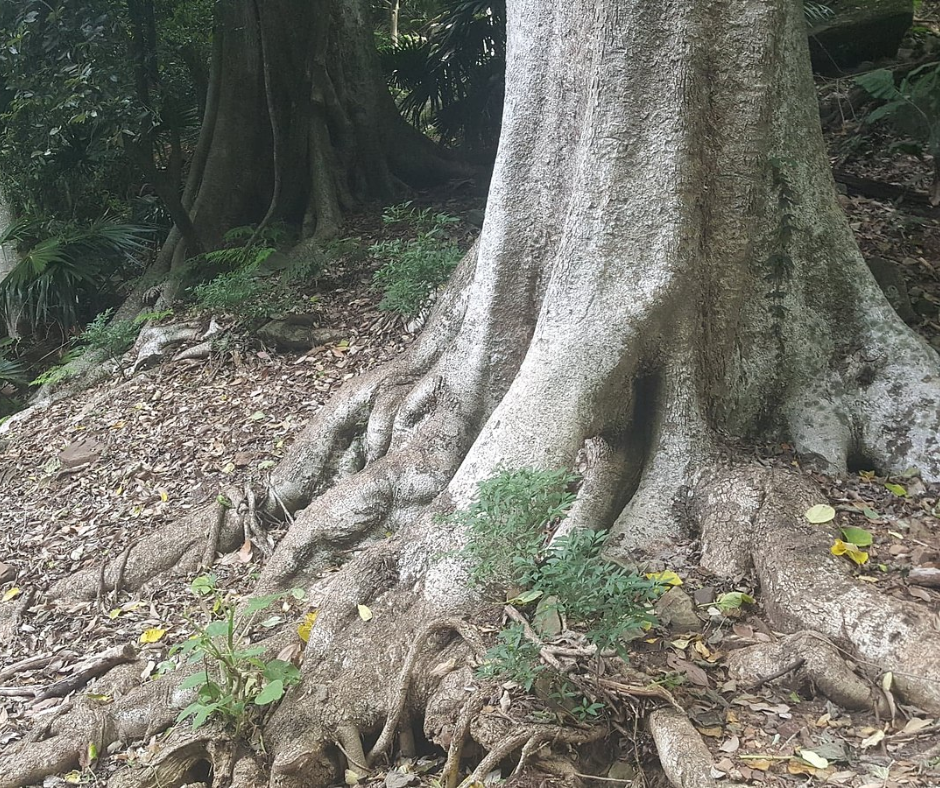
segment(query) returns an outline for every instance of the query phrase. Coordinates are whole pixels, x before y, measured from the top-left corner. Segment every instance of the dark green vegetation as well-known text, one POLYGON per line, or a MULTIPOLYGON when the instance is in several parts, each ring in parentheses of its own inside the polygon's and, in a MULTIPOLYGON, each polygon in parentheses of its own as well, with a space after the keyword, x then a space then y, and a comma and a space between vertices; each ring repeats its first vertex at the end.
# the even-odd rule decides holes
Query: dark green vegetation
MULTIPOLYGON (((586 640, 598 651, 612 650, 626 659, 628 641, 656 623, 651 604, 665 590, 663 586, 601 556, 607 533, 578 529, 552 540, 551 536, 574 501, 577 478, 564 471, 507 470, 479 483, 476 498, 469 507, 450 516, 449 521, 467 531, 470 539, 463 551, 473 583, 500 598, 509 590, 509 604, 523 607, 537 603, 536 622, 548 616, 563 616, 570 627, 584 629, 586 640)), ((481 676, 514 681, 530 692, 539 680, 552 699, 564 704, 575 701, 570 710, 579 721, 598 716, 604 706, 585 696, 563 676, 553 672, 540 661, 540 649, 527 637, 523 624, 514 624, 501 631, 478 671, 481 676)))

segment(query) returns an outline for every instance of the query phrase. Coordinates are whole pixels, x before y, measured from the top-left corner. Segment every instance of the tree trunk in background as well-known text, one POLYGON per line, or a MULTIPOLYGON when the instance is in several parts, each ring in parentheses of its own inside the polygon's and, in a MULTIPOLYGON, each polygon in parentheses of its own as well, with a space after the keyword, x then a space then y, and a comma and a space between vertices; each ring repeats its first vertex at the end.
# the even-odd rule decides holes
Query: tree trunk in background
MULTIPOLYGON (((19 261, 19 256, 13 243, 2 243, 0 247, 0 283, 10 273, 19 261)), ((0 233, 4 232, 14 221, 11 207, 1 189, 0 191, 0 233)), ((19 334, 17 327, 17 322, 14 311, 7 310, 7 319, 4 327, 7 336, 17 338, 19 334)))
MULTIPOLYGON (((209 101, 201 144, 207 151, 189 207, 196 230, 208 249, 218 245, 224 232, 234 226, 259 223, 270 211, 277 218, 302 225, 304 237, 330 237, 340 229, 344 213, 363 200, 391 200, 404 184, 419 185, 443 179, 461 170, 441 160, 430 143, 402 120, 387 89, 374 48, 368 3, 363 0, 224 0, 217 5, 216 55, 220 72, 215 103, 209 101)), ((182 247, 176 249, 175 261, 183 260, 182 247)), ((180 242, 175 232, 170 247, 180 242)))

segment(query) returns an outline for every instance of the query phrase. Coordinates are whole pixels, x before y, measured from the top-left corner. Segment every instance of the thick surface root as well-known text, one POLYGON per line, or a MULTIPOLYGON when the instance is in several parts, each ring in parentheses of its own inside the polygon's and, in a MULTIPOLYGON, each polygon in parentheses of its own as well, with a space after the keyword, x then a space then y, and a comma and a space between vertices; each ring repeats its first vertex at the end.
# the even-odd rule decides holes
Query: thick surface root
MULTIPOLYGON (((810 524, 802 515, 809 507, 824 500, 818 490, 797 474, 753 466, 733 469, 702 478, 693 504, 702 527, 703 567, 721 576, 736 578, 755 570, 762 589, 762 601, 775 626, 785 632, 814 631, 843 648, 874 676, 891 671, 896 689, 909 702, 931 713, 940 713, 940 623, 936 614, 919 604, 897 600, 854 578, 844 562, 831 555, 829 548, 837 534, 830 527, 810 524)), ((865 691, 843 674, 830 689, 847 700, 860 703, 865 691)), ((779 647, 777 668, 783 668, 806 645, 799 640, 779 647)), ((820 668, 819 664, 807 658, 810 672, 820 668)), ((765 661, 759 672, 772 672, 765 661)), ((881 701, 871 697, 872 704, 880 705, 881 701)))

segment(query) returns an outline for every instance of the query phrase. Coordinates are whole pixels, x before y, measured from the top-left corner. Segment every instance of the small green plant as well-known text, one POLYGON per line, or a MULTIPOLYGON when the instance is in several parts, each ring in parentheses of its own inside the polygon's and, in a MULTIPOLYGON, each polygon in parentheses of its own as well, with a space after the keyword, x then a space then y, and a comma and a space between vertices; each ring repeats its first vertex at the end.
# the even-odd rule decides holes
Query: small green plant
POLYGON ((456 512, 448 518, 450 522, 466 529, 469 540, 464 552, 470 566, 470 578, 474 585, 529 586, 531 582, 536 560, 543 546, 546 529, 560 520, 574 501, 574 496, 569 488, 578 478, 566 471, 548 471, 536 469, 501 470, 496 476, 479 483, 476 498, 466 510, 456 512))
POLYGON ((161 320, 173 314, 172 310, 165 310, 158 312, 144 312, 132 320, 113 320, 114 309, 108 309, 98 315, 87 325, 82 333, 77 339, 77 344, 83 348, 99 351, 120 365, 120 358, 134 343, 144 324, 152 320, 161 320))
POLYGON ((40 387, 45 385, 49 385, 53 386, 71 378, 74 373, 66 360, 61 363, 53 366, 44 371, 28 383, 32 387, 40 387))
POLYGON ((375 244, 369 249, 374 258, 385 262, 374 275, 373 285, 384 293, 378 308, 408 318, 417 317, 422 313, 435 290, 446 282, 459 261, 461 254, 459 247, 447 238, 447 229, 460 220, 455 217, 425 209, 420 211, 411 207, 411 202, 389 207, 382 218, 386 224, 409 223, 417 230, 417 237, 409 240, 400 238, 375 244))
MULTIPOLYGON (((585 638, 600 650, 613 649, 626 659, 623 636, 648 628, 654 621, 650 604, 662 593, 662 584, 639 575, 604 558, 602 552, 607 533, 578 529, 550 544, 547 539, 552 527, 562 520, 575 499, 570 487, 577 478, 566 471, 522 470, 501 470, 497 475, 479 483, 476 497, 469 507, 450 516, 447 520, 467 533, 467 543, 461 553, 468 560, 471 583, 484 587, 495 585, 528 589, 515 597, 514 603, 528 604, 540 598, 565 616, 570 624, 585 628, 585 638)), ((560 699, 565 710, 581 721, 596 719, 604 706, 540 663, 539 647, 530 641, 521 625, 514 625, 500 632, 496 646, 489 650, 479 671, 480 676, 510 679, 528 691, 544 676, 546 686, 560 699)))
POLYGON ((497 644, 486 652, 484 659, 477 672, 482 677, 491 677, 514 681, 526 691, 531 691, 535 681, 548 669, 539 662, 539 648, 526 637, 524 629, 521 625, 516 624, 501 631, 497 637, 497 644))
POLYGON ((195 286, 192 291, 198 308, 210 312, 231 314, 244 319, 255 321, 267 319, 271 316, 288 310, 293 304, 293 300, 275 278, 261 277, 252 269, 240 269, 235 271, 224 273, 207 282, 195 286))
POLYGON ((940 202, 940 62, 933 62, 911 70, 896 85, 894 73, 887 69, 878 69, 856 77, 855 82, 873 97, 884 102, 866 115, 866 122, 873 123, 880 120, 890 121, 900 133, 908 136, 907 140, 891 145, 893 149, 920 155, 925 151, 933 157, 935 170, 931 196, 935 203, 940 202))
POLYGON ((196 690, 196 699, 179 714, 177 723, 191 718, 194 730, 213 718, 217 718, 234 730, 236 737, 266 708, 280 700, 288 687, 299 682, 301 673, 292 663, 277 659, 264 660, 264 646, 248 646, 248 636, 260 613, 288 595, 300 600, 304 593, 296 588, 293 592, 256 597, 250 600, 242 612, 236 612, 236 605, 221 592, 213 575, 197 577, 191 585, 191 590, 198 600, 209 622, 186 641, 173 647, 170 652, 171 659, 161 665, 160 675, 177 667, 176 656, 193 665, 201 665, 201 669, 184 680, 181 687, 196 690))

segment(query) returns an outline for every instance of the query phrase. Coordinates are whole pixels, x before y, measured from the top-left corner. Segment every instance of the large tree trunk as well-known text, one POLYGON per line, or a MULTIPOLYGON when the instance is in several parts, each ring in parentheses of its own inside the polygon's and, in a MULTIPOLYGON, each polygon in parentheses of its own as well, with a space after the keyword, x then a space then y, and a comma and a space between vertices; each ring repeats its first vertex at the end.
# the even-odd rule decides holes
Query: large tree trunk
MULTIPOLYGON (((258 591, 313 585, 322 571, 364 547, 318 596, 320 611, 305 654, 303 686, 291 692, 266 727, 274 787, 300 788, 335 780, 337 741, 354 760, 375 759, 410 710, 432 741, 450 736, 469 676, 466 667, 438 680, 421 671, 440 660, 438 647, 419 659, 411 692, 397 670, 410 646, 476 608, 453 550, 464 536, 436 523, 435 514, 466 503, 479 482, 503 466, 573 467, 583 451, 588 469, 567 527, 611 528, 610 551, 632 562, 696 531, 707 569, 730 578, 754 570, 776 626, 787 631, 812 630, 894 673, 896 688, 925 709, 940 713, 940 631, 928 610, 886 598, 850 577, 828 552, 825 530, 802 523, 802 513, 819 493, 799 478, 727 457, 739 441, 789 440, 836 472, 863 465, 887 472, 917 467, 925 479, 940 480, 938 357, 896 317, 867 270, 837 204, 816 113, 801 5, 798 0, 615 2, 510 0, 505 116, 484 229, 412 351, 391 366, 365 375, 324 408, 274 474, 270 513, 287 506, 297 517, 264 569, 258 591), (358 752, 359 737, 384 728, 371 754, 358 752), (367 624, 357 617, 357 603, 370 605, 375 618, 367 624)), ((207 509, 131 552, 123 579, 132 586, 170 568, 190 572, 203 554, 202 530, 215 514, 207 509)), ((683 759, 703 749, 689 743, 681 719, 666 711, 650 720, 666 773, 676 785, 711 785, 683 777, 683 759)), ((71 578, 61 594, 94 593, 97 571, 71 578)), ((140 736, 139 714, 119 713, 115 736, 140 736)), ((760 654, 738 662, 743 673, 773 659, 760 654)), ((152 689, 145 688, 122 708, 137 709, 152 689)), ((60 744, 89 740, 62 728, 60 744)))
MULTIPOLYGON (((305 236, 329 237, 339 231, 345 211, 364 200, 390 200, 404 183, 439 180, 460 171, 457 165, 443 161, 423 138, 402 120, 385 85, 372 39, 368 4, 362 0, 225 0, 217 5, 216 48, 217 87, 208 102, 200 146, 208 153, 195 163, 183 204, 191 213, 195 231, 208 249, 218 245, 224 232, 232 227, 280 219, 301 225, 305 236)), ((163 259, 184 259, 185 241, 173 233, 163 259)))

